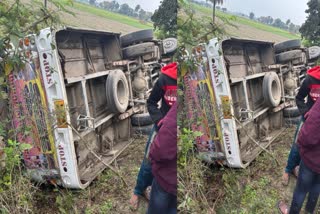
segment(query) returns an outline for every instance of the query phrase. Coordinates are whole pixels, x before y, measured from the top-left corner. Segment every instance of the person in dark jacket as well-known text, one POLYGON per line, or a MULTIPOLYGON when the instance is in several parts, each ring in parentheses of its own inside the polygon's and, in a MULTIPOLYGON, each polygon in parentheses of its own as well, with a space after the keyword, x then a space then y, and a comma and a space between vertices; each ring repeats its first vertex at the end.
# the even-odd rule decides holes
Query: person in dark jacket
POLYGON ((282 181, 284 185, 288 185, 289 179, 289 174, 292 173, 297 176, 297 167, 301 161, 299 153, 296 142, 299 131, 303 123, 308 116, 309 111, 315 102, 320 96, 320 66, 317 66, 307 71, 307 75, 302 84, 296 97, 296 103, 301 115, 302 115, 302 119, 300 123, 297 127, 293 143, 289 154, 286 168, 284 173, 282 177, 282 181), (307 96, 307 101, 305 104, 305 99, 307 96))
POLYGON ((162 125, 154 141, 151 146, 150 151, 150 159, 152 167, 152 172, 154 176, 152 187, 150 200, 147 214, 172 214, 177 213, 177 101, 172 107, 166 116, 163 120, 162 125))
MULTIPOLYGON (((300 168, 298 177, 289 212, 291 214, 296 214, 300 213, 303 203, 307 193, 309 193, 308 198, 305 209, 307 213, 314 213, 315 208, 319 197, 320 191, 320 126, 320 100, 319 98, 309 112, 306 120, 300 131, 297 142, 301 158, 300 168)), ((285 214, 288 213, 288 208, 284 202, 280 202, 279 207, 280 211, 285 214)))
POLYGON ((153 122, 154 126, 151 132, 148 140, 146 146, 144 159, 143 160, 139 171, 135 188, 130 200, 130 202, 132 209, 137 209, 139 204, 139 196, 143 196, 148 199, 146 192, 145 192, 148 186, 151 186, 153 179, 153 177, 150 164, 146 157, 146 155, 149 149, 149 145, 151 140, 154 136, 161 126, 162 120, 167 113, 175 102, 177 98, 177 63, 171 63, 161 69, 161 73, 159 78, 155 84, 147 101, 147 105, 148 111, 153 122), (159 109, 158 103, 161 99, 161 106, 159 109))
POLYGON ((177 63, 172 63, 162 68, 162 73, 159 78, 154 87, 147 101, 147 107, 151 118, 159 130, 159 126, 161 120, 167 113, 177 98, 177 63), (158 103, 161 99, 161 108, 158 107, 158 103))

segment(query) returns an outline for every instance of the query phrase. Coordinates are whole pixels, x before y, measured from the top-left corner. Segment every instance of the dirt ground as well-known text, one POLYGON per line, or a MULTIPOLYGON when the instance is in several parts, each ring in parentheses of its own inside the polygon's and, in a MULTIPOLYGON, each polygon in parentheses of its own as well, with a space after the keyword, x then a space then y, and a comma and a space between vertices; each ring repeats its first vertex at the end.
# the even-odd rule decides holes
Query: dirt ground
MULTIPOLYGON (((62 23, 63 23, 67 26, 79 27, 92 29, 120 33, 124 34, 136 31, 141 29, 125 24, 112 20, 107 19, 91 13, 82 11, 76 9, 71 7, 66 8, 75 14, 73 15, 66 13, 60 13, 62 23)), ((29 3, 32 1, 30 0, 22 0, 23 3, 29 3)), ((48 7, 50 8, 52 5, 49 3, 48 7)))
MULTIPOLYGON (((70 8, 73 13, 75 13, 75 17, 69 14, 62 14, 62 20, 68 25, 87 28, 102 30, 115 32, 119 32, 124 34, 139 30, 138 28, 121 23, 101 17, 95 15, 90 13, 81 11, 71 8, 70 8)), ((235 37, 252 39, 268 41, 274 42, 276 43, 288 40, 288 38, 265 31, 257 29, 253 27, 247 25, 236 23, 236 27, 227 27, 227 31, 230 35, 235 37)))
MULTIPOLYGON (((253 214, 278 213, 277 202, 283 200, 290 204, 296 180, 295 177, 291 176, 289 185, 286 187, 281 184, 281 178, 289 152, 295 129, 295 127, 288 129, 277 139, 272 143, 268 150, 274 154, 279 164, 268 154, 264 152, 245 169, 233 169, 221 167, 211 167, 204 179, 206 180, 206 195, 207 199, 215 210, 217 214, 231 214, 229 213, 253 214)), ((144 152, 146 137, 136 139, 129 147, 117 160, 114 165, 119 169, 126 182, 128 183, 128 187, 124 186, 120 179, 109 170, 105 170, 87 189, 80 191, 74 191, 63 189, 58 189, 46 186, 39 188, 34 206, 35 208, 34 212, 38 214, 51 213, 82 213, 86 214, 101 213, 141 213, 145 213, 147 209, 147 203, 142 200, 138 211, 134 212, 130 209, 128 203, 135 181, 144 152)), ((208 214, 207 210, 203 210, 203 214, 208 214)))
POLYGON ((34 205, 35 209, 33 211, 37 214, 54 213, 83 213, 87 214, 102 213, 124 213, 146 213, 147 207, 147 203, 142 199, 138 211, 134 212, 130 209, 128 202, 135 184, 140 165, 143 158, 145 145, 147 138, 145 137, 139 137, 120 155, 114 163, 114 165, 120 172, 126 182, 127 182, 128 186, 127 188, 116 175, 107 169, 85 190, 75 190, 59 189, 48 186, 39 187, 39 191, 35 194, 37 199, 34 205))
POLYGON ((70 8, 73 13, 75 13, 75 16, 74 16, 70 14, 63 13, 62 18, 63 22, 67 25, 93 29, 106 31, 117 32, 124 34, 132 32, 139 30, 140 29, 119 22, 100 17, 90 13, 81 11, 71 8, 70 8))
POLYGON ((283 200, 290 204, 295 186, 296 182, 296 178, 294 176, 290 176, 289 185, 285 187, 281 182, 281 178, 287 159, 293 139, 295 127, 286 130, 279 138, 274 141, 268 149, 278 161, 279 165, 273 160, 275 159, 265 152, 264 152, 253 162, 245 169, 238 170, 218 168, 213 169, 211 176, 208 178, 213 188, 216 196, 211 196, 216 205, 215 209, 218 214, 235 213, 252 214, 279 213, 277 206, 278 200, 283 200))
POLYGON ((240 38, 244 38, 258 40, 273 42, 278 43, 278 42, 282 42, 290 39, 288 39, 288 38, 265 31, 254 28, 250 26, 238 23, 237 22, 237 27, 233 27, 231 26, 227 28, 227 32, 232 36, 240 38))

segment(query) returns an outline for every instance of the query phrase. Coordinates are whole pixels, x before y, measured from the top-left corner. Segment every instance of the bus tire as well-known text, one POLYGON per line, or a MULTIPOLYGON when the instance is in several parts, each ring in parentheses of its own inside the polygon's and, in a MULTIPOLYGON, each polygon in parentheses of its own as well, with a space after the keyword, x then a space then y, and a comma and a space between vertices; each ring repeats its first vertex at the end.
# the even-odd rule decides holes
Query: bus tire
POLYGON ((303 54, 302 50, 293 50, 289 51, 277 54, 276 57, 276 62, 280 64, 283 63, 284 63, 295 60, 296 59, 300 59, 300 57, 302 62, 303 60, 303 54))
POLYGON ((295 40, 290 40, 283 42, 279 43, 275 45, 274 46, 275 53, 279 53, 284 52, 290 50, 301 48, 301 40, 297 39, 295 40))
POLYGON ((284 117, 286 118, 299 117, 300 115, 300 114, 299 110, 297 106, 293 106, 295 107, 289 107, 284 109, 283 112, 284 117))
POLYGON ((155 44, 152 42, 145 42, 147 43, 143 43, 135 45, 130 46, 122 49, 124 59, 128 59, 137 58, 135 57, 143 56, 147 54, 153 53, 155 50, 155 44))
POLYGON ((131 124, 134 126, 144 126, 153 124, 153 122, 151 118, 149 113, 143 113, 139 114, 135 114, 131 116, 131 124))
POLYGON ((265 74, 263 81, 263 95, 265 102, 268 106, 275 107, 279 105, 281 101, 281 85, 280 80, 278 76, 275 72, 270 72, 265 74))
POLYGON ((136 43, 144 42, 148 42, 153 40, 153 30, 151 29, 145 29, 147 30, 142 30, 134 32, 124 35, 120 37, 121 43, 121 47, 125 47, 136 43))
POLYGON ((108 76, 106 82, 106 93, 107 103, 110 110, 114 113, 121 113, 125 112, 128 106, 129 102, 129 88, 127 80, 125 75, 122 71, 118 70, 119 71, 112 71, 108 76))
POLYGON ((154 125, 152 123, 151 125, 143 126, 132 126, 133 133, 139 135, 148 135, 150 134, 152 130, 154 125))

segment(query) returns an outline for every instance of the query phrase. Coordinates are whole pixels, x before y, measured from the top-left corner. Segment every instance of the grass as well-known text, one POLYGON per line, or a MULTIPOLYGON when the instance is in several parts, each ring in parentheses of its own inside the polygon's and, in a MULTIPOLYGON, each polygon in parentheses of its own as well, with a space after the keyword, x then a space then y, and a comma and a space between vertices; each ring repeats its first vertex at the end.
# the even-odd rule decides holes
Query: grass
POLYGON ((201 165, 200 161, 192 162, 193 158, 191 156, 185 169, 181 170, 179 167, 179 206, 181 213, 196 213, 205 214, 209 213, 224 214, 251 214, 278 213, 277 203, 280 199, 290 204, 296 180, 291 176, 289 185, 285 188, 281 183, 281 177, 289 152, 291 143, 293 139, 295 128, 293 127, 285 132, 277 139, 271 145, 268 150, 273 153, 281 165, 277 165, 274 159, 270 155, 265 152, 261 153, 246 169, 236 169, 225 167, 206 167, 201 165), (215 211, 210 212, 211 208, 215 211))
POLYGON ((268 150, 274 154, 274 155, 281 164, 277 165, 273 158, 268 154, 264 152, 257 157, 246 169, 237 169, 223 168, 219 170, 217 169, 213 169, 213 178, 220 187, 224 193, 222 197, 218 199, 216 213, 219 214, 231 213, 240 214, 249 214, 253 213, 257 214, 272 213, 279 213, 277 206, 278 200, 284 200, 287 204, 291 203, 293 193, 296 183, 296 179, 292 176, 290 176, 289 185, 285 187, 281 183, 281 178, 286 162, 295 131, 295 127, 292 127, 285 132, 277 139, 271 145, 268 150))
POLYGON ((76 9, 81 11, 90 13, 107 19, 112 20, 125 24, 141 29, 148 29, 153 28, 153 27, 152 23, 148 22, 147 23, 143 23, 139 20, 131 17, 116 13, 105 10, 95 7, 83 3, 75 2, 74 2, 72 7, 76 9))
MULTIPOLYGON (((234 20, 233 23, 238 24, 236 23, 241 24, 249 26, 259 30, 265 31, 278 35, 282 36, 289 39, 299 39, 300 37, 299 35, 291 33, 285 30, 271 26, 246 18, 233 15, 216 10, 216 13, 217 17, 225 18, 230 20, 234 20)), ((192 4, 192 7, 198 11, 205 15, 212 16, 212 9, 201 6, 196 4, 192 4)))
MULTIPOLYGON (((45 213, 56 214, 76 213, 91 214, 106 213, 110 214, 127 213, 131 213, 142 214, 146 213, 148 205, 145 200, 141 200, 139 208, 135 213, 131 211, 128 202, 136 182, 136 179, 144 152, 145 147, 146 137, 142 138, 137 138, 134 143, 129 146, 116 160, 112 165, 120 172, 129 186, 125 186, 113 172, 107 169, 102 172, 90 185, 90 186, 83 190, 57 189, 52 186, 43 186, 36 192, 36 196, 33 202, 33 208, 32 213, 39 214, 45 213)), ((1 205, 0 207, 0 214, 1 212, 1 205)))

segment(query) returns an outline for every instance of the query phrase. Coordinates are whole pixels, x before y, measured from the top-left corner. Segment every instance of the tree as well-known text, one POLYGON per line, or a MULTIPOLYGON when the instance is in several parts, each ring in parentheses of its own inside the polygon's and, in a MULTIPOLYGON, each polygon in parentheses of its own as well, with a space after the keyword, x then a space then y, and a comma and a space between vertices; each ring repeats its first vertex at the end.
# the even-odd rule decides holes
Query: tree
POLYGON ((146 14, 147 15, 146 11, 142 9, 140 9, 139 14, 138 16, 140 20, 147 20, 146 14))
POLYGON ((213 23, 215 23, 215 17, 216 9, 216 5, 220 5, 218 4, 222 5, 223 4, 223 0, 210 0, 211 3, 212 1, 213 7, 213 11, 212 15, 213 23))
POLYGON ((135 11, 136 12, 138 13, 141 8, 142 7, 138 4, 137 6, 136 4, 135 11))
POLYGON ((89 0, 89 4, 94 5, 96 5, 96 0, 89 0))
POLYGON ((119 3, 118 2, 114 0, 114 1, 111 2, 111 10, 114 11, 118 11, 120 7, 119 3))
POLYGON ((119 13, 130 16, 133 16, 134 12, 132 11, 134 11, 129 5, 125 3, 126 4, 123 4, 120 6, 119 13))
POLYGON ((111 10, 111 6, 112 8, 111 3, 112 2, 106 1, 102 1, 104 2, 99 3, 99 6, 104 9, 107 10, 111 10))
POLYGON ((311 45, 320 45, 320 24, 319 26, 320 20, 320 2, 317 0, 310 0, 308 3, 308 9, 305 11, 308 15, 306 21, 302 25, 300 29, 301 37, 307 40, 308 40, 311 45))
POLYGON ((254 19, 255 17, 255 15, 252 11, 249 15, 250 20, 251 19, 254 19))
POLYGON ((161 4, 157 10, 156 10, 151 18, 154 24, 154 27, 162 32, 161 34, 165 36, 169 36, 176 37, 177 33, 177 10, 178 6, 177 1, 167 0, 163 0, 161 4))
POLYGON ((291 22, 291 20, 289 18, 286 22, 286 25, 289 26, 291 22))
POLYGON ((267 23, 268 25, 272 25, 274 21, 274 19, 270 16, 268 16, 267 19, 267 23))
POLYGON ((289 31, 293 33, 295 33, 295 25, 292 23, 290 23, 289 26, 289 31))
POLYGON ((276 27, 283 29, 287 29, 287 27, 285 23, 279 18, 278 18, 274 20, 273 26, 276 27))
MULTIPOLYGON (((134 10, 134 15, 135 17, 139 17, 139 15, 141 11, 139 11, 143 9, 141 7, 138 3, 138 6, 137 4, 134 10)), ((141 20, 142 20, 142 19, 141 18, 141 20)))

